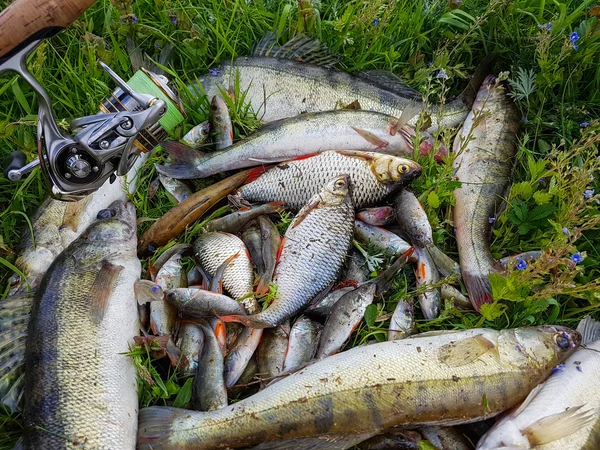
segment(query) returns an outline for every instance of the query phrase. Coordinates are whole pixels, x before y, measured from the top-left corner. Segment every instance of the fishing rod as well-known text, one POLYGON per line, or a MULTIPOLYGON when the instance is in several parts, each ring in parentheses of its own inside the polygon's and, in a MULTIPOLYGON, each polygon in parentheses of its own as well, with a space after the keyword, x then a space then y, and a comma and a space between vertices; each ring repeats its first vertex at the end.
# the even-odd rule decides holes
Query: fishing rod
POLYGON ((72 134, 65 134, 59 128, 53 113, 51 98, 40 83, 28 70, 26 64, 28 56, 36 49, 43 40, 53 36, 76 20, 96 0, 16 0, 0 13, 0 74, 11 71, 17 73, 32 87, 38 98, 37 159, 27 163, 25 154, 20 151, 13 152, 4 160, 4 176, 12 181, 18 181, 39 165, 48 183, 51 197, 65 201, 77 201, 98 189, 106 182, 114 182, 117 176, 126 175, 141 154, 150 151, 164 140, 173 129, 186 118, 178 93, 169 86, 167 78, 142 68, 127 82, 123 80, 103 62, 98 62, 118 86, 100 106, 100 113, 75 119, 70 123, 72 134))

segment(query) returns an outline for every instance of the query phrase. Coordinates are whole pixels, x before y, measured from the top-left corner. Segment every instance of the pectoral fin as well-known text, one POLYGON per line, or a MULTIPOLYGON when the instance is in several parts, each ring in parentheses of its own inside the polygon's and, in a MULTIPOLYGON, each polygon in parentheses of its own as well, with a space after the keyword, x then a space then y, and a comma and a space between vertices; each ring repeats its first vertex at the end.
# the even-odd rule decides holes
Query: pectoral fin
POLYGON ((568 436, 586 426, 593 420, 593 411, 589 410, 578 412, 584 405, 581 405, 562 412, 547 416, 535 422, 528 427, 522 430, 523 435, 527 437, 532 447, 545 444, 562 438, 568 436))
POLYGON ((439 361, 451 367, 459 367, 471 363, 476 360, 484 354, 496 348, 495 344, 481 334, 473 337, 467 338, 461 340, 444 346, 440 348, 439 357, 439 361))
POLYGON ((122 266, 114 265, 107 261, 103 261, 102 266, 93 283, 91 289, 90 309, 92 322, 98 325, 102 320, 107 308, 110 297, 120 273, 125 268, 122 266))

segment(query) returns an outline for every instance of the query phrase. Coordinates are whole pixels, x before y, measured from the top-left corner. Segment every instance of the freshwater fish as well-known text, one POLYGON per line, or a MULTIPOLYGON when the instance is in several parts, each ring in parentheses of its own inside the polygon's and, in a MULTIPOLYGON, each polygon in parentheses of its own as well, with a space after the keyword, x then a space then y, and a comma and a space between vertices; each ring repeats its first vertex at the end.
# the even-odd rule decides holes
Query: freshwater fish
POLYGON ((563 362, 579 346, 580 334, 563 327, 541 326, 527 328, 502 330, 476 329, 425 334, 405 339, 357 347, 319 361, 274 383, 257 394, 214 412, 202 413, 177 408, 159 407, 144 408, 140 412, 138 450, 238 448, 268 441, 353 434, 376 435, 396 425, 443 424, 466 423, 493 416, 519 403, 537 383, 546 378, 556 364, 563 362), (568 337, 564 341, 559 339, 564 334, 568 337))
POLYGON ((421 248, 425 248, 433 244, 433 232, 426 213, 414 193, 406 189, 404 189, 397 194, 394 200, 394 213, 396 221, 402 231, 403 235, 407 237, 410 243, 421 248))
POLYGON ((154 251, 157 247, 165 244, 176 237, 185 230, 187 226, 194 222, 213 206, 221 200, 231 193, 246 181, 248 173, 244 171, 217 182, 195 193, 171 209, 159 219, 153 223, 149 229, 143 234, 139 241, 138 252, 141 255, 154 251))
POLYGON ((415 246, 414 258, 416 259, 414 268, 416 283, 418 288, 426 288, 426 291, 418 295, 418 299, 420 307, 426 319, 430 320, 439 316, 441 305, 441 295, 439 287, 432 288, 429 285, 438 283, 440 279, 439 273, 428 252, 424 249, 415 246))
POLYGON ((112 204, 108 211, 99 211, 98 216, 107 218, 96 221, 51 264, 36 294, 31 315, 26 351, 24 418, 25 422, 24 449, 65 448, 84 444, 92 448, 108 448, 131 449, 135 447, 138 402, 137 393, 137 375, 133 361, 127 354, 139 329, 137 305, 132 293, 133 283, 140 277, 141 265, 136 255, 136 217, 133 205, 119 201, 112 204))
POLYGON ((243 306, 235 300, 225 295, 197 288, 176 288, 174 289, 169 289, 165 291, 165 298, 167 302, 181 312, 193 316, 198 317, 214 315, 239 314, 245 314, 243 306))
POLYGON ((204 342, 194 382, 192 398, 195 408, 201 411, 210 411, 219 409, 227 406, 228 400, 223 376, 224 358, 217 338, 210 325, 206 321, 202 320, 198 322, 204 334, 204 342))
POLYGON ((317 302, 312 303, 306 310, 306 314, 326 317, 330 314, 331 310, 337 301, 348 292, 355 290, 358 286, 348 286, 330 291, 328 294, 317 302))
POLYGON ((160 182, 167 192, 179 203, 191 196, 193 192, 185 182, 159 174, 158 177, 160 182))
POLYGON ((229 316, 226 320, 239 322, 254 328, 267 328, 276 326, 302 310, 318 293, 335 280, 341 269, 352 239, 354 211, 349 195, 350 177, 344 174, 337 177, 327 183, 296 216, 288 228, 281 244, 273 281, 277 286, 277 296, 265 311, 255 315, 241 316, 229 316))
POLYGON ((582 348, 576 350, 565 362, 554 369, 552 375, 543 383, 534 389, 523 403, 515 410, 510 412, 492 427, 477 444, 477 450, 486 450, 507 448, 514 449, 565 450, 590 450, 600 448, 600 381, 597 376, 600 371, 600 323, 588 317, 581 321, 577 329, 582 335, 582 348))
POLYGON ((259 216, 258 223, 261 232, 262 248, 262 260, 264 265, 263 270, 258 270, 258 283, 256 289, 257 295, 263 295, 267 293, 272 280, 277 262, 278 251, 281 245, 281 236, 277 227, 267 216, 259 216))
POLYGON ((266 386, 271 379, 279 375, 283 372, 284 363, 286 355, 290 333, 290 325, 289 321, 285 321, 278 327, 264 330, 260 343, 256 351, 256 355, 258 367, 258 373, 260 377, 266 381, 261 382, 261 386, 266 386))
POLYGON ((491 255, 489 239, 491 227, 489 219, 494 217, 507 192, 517 147, 517 134, 519 127, 519 118, 516 108, 505 92, 504 88, 494 77, 488 76, 477 94, 472 110, 454 141, 453 151, 457 156, 453 164, 456 169, 456 175, 462 186, 454 191, 455 201, 454 216, 455 232, 458 245, 462 277, 475 310, 479 311, 481 305, 492 301, 491 285, 488 279, 489 273, 498 272, 501 268, 491 255))
POLYGON ((195 126, 191 129, 182 137, 182 141, 187 145, 193 148, 199 148, 207 141, 210 136, 210 122, 207 120, 195 126))
POLYGON ((248 294, 253 292, 253 280, 254 276, 248 252, 242 240, 233 234, 221 232, 210 232, 201 235, 195 240, 193 245, 194 249, 197 253, 197 257, 202 267, 210 276, 214 276, 217 269, 220 266, 229 258, 236 254, 238 256, 228 265, 223 274, 223 287, 234 299, 238 299, 248 294))
POLYGON ((371 247, 375 250, 384 254, 385 256, 392 257, 398 256, 407 251, 411 246, 411 245, 395 234, 385 229, 365 224, 365 223, 356 219, 354 230, 356 239, 361 242, 371 247))
POLYGON ((366 309, 373 301, 376 294, 382 296, 386 293, 391 286, 391 282, 397 273, 407 262, 413 252, 412 247, 400 257, 387 269, 374 279, 364 283, 357 288, 345 294, 333 305, 325 323, 316 357, 320 359, 331 355, 341 350, 348 341, 352 333, 363 320, 366 309))
MULTIPOLYGON (((378 203, 403 185, 409 183, 421 174, 422 169, 420 165, 411 160, 378 153, 349 151, 329 151, 310 157, 280 164, 268 170, 256 179, 239 188, 235 195, 235 199, 241 199, 252 202, 283 201, 291 210, 299 210, 315 195, 319 192, 326 183, 338 174, 345 173, 355 180, 351 194, 352 202, 357 209, 378 203)), ((254 171, 259 174, 263 168, 254 171)))
MULTIPOLYGON (((150 302, 150 326, 154 335, 160 336, 172 334, 177 314, 177 309, 163 298, 157 301, 150 302)), ((178 288, 183 288, 187 286, 187 278, 185 272, 182 267, 182 257, 181 253, 174 253, 160 269, 156 276, 155 283, 163 290, 178 288)))
MULTIPOLYGON (((399 134, 391 135, 392 125, 395 119, 387 115, 369 111, 357 110, 340 110, 306 114, 265 125, 253 134, 221 151, 205 154, 200 153, 182 144, 172 141, 163 142, 162 146, 170 154, 171 162, 157 166, 157 170, 164 175, 180 179, 203 178, 227 171, 287 161, 332 150, 349 151, 377 152, 395 156, 413 156, 413 149, 410 137, 415 132, 405 126, 399 134)), ((425 145, 432 146, 428 141, 425 145)))
POLYGON ((205 227, 209 231, 219 231, 231 233, 235 233, 242 229, 251 221, 262 215, 276 213, 285 209, 285 205, 279 201, 274 201, 265 204, 250 208, 244 208, 222 217, 214 219, 208 222, 205 227))
POLYGON ((473 446, 463 434, 454 427, 421 427, 418 432, 439 450, 472 450, 473 446))
POLYGON ((370 225, 377 226, 383 226, 389 224, 393 220, 394 216, 394 211, 392 207, 386 206, 381 206, 379 207, 369 208, 362 210, 357 213, 356 218, 361 221, 370 225))
MULTIPOLYGON (((241 332, 226 356, 224 374, 226 387, 231 388, 236 384, 244 372, 260 342, 263 334, 263 329, 257 329, 245 327, 241 332)), ((245 310, 246 314, 257 314, 260 310, 260 304, 253 298, 246 303, 245 310)))
POLYGON ((307 317, 300 316, 294 323, 290 331, 288 345, 285 356, 283 368, 283 372, 290 372, 299 369, 312 360, 316 353, 319 340, 320 333, 323 327, 318 323, 311 320, 307 317))
POLYGON ((388 340, 391 341, 399 339, 403 339, 411 335, 416 333, 414 314, 413 298, 406 300, 402 299, 398 303, 391 317, 388 332, 388 340))
POLYGON ((197 324, 190 321, 186 321, 184 322, 180 322, 180 326, 178 334, 178 338, 176 344, 181 351, 181 359, 178 365, 180 371, 186 376, 194 376, 196 373, 200 356, 204 343, 204 334, 201 327, 197 324))
MULTIPOLYGON (((428 108, 422 101, 424 95, 408 86, 392 73, 382 70, 377 70, 349 73, 332 68, 336 61, 319 42, 310 39, 304 35, 298 35, 284 45, 276 45, 276 33, 267 33, 254 48, 251 56, 239 57, 232 61, 226 61, 198 79, 208 97, 219 94, 219 87, 226 91, 234 89, 239 79, 239 90, 245 94, 244 98, 263 121, 268 122, 305 113, 335 109, 340 104, 346 105, 357 102, 363 110, 372 110, 400 117, 405 109, 428 110, 432 119, 431 131, 437 130, 439 126, 454 127, 462 123, 467 115, 479 85, 486 73, 488 62, 477 69, 469 84, 460 96, 444 106, 432 105, 428 108)), ((408 124, 416 124, 416 118, 409 118, 408 124)))
POLYGON ((344 281, 354 281, 358 283, 364 282, 368 279, 370 272, 367 266, 365 257, 357 250, 353 248, 348 255, 346 259, 346 267, 341 278, 344 281))
POLYGON ((228 108, 224 100, 218 95, 212 97, 209 115, 209 119, 213 143, 215 150, 219 151, 232 145, 234 137, 233 132, 233 127, 228 108))

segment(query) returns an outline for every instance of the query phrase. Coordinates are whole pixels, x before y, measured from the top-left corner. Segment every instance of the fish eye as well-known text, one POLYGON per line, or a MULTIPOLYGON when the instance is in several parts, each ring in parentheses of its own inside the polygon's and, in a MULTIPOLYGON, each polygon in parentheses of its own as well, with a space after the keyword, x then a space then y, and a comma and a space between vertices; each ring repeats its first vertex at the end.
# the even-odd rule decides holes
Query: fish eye
POLYGON ((401 165, 398 167, 398 171, 401 173, 405 173, 409 171, 409 167, 406 165, 401 165))
POLYGON ((104 209, 99 211, 96 218, 99 220, 109 219, 115 216, 116 215, 116 211, 112 209, 104 209))
POLYGON ((569 338, 563 334, 559 334, 556 338, 556 343, 560 349, 566 350, 569 349, 571 344, 569 338))
POLYGON ((337 188, 342 188, 346 186, 346 184, 344 180, 343 179, 339 179, 335 182, 334 186, 337 188))

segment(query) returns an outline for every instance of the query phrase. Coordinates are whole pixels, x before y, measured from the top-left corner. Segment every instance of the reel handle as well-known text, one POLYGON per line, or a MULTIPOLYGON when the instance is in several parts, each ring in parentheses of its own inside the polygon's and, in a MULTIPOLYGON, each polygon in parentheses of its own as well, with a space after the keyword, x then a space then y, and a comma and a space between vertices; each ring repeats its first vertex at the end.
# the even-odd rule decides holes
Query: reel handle
POLYGON ((16 0, 0 13, 0 66, 5 58, 9 57, 34 40, 51 37, 73 22, 87 9, 93 4, 96 0, 16 0))
POLYGON ((19 151, 14 151, 4 158, 3 162, 4 176, 10 179, 9 174, 14 171, 18 171, 24 167, 25 167, 27 163, 26 156, 23 152, 19 151))

